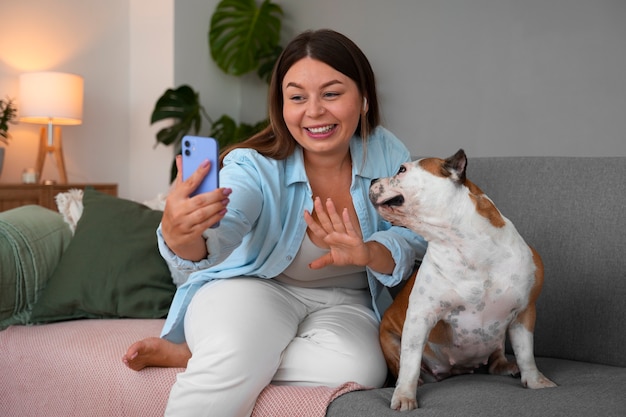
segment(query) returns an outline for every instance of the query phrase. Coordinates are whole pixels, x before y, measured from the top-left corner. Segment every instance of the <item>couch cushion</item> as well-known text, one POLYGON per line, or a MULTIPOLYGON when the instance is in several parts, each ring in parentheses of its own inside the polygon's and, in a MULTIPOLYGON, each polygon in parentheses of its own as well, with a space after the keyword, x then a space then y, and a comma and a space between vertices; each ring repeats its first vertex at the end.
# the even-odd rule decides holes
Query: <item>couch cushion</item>
POLYGON ((538 358, 537 365, 542 372, 557 383, 559 387, 533 390, 525 388, 521 385, 519 378, 481 374, 455 376, 439 382, 425 384, 416 390, 420 409, 400 413, 389 408, 393 388, 348 393, 334 400, 328 410, 326 417, 449 417, 453 416, 474 417, 520 417, 539 416, 562 417, 588 417, 592 416, 613 417, 623 417, 626 413, 626 397, 623 392, 626 381, 626 369, 589 363, 547 358, 538 358))
POLYGON ((32 307, 60 259, 64 250, 70 242, 71 236, 70 230, 58 213, 39 206, 31 205, 21 207, 0 213, 0 330, 12 324, 23 324, 28 323, 32 307))
POLYGON ((39 299, 33 308, 31 322, 47 322, 80 318, 158 318, 166 315, 175 290, 168 267, 158 252, 156 230, 163 212, 152 210, 136 202, 118 198, 86 188, 83 199, 84 210, 76 228, 75 234, 39 299))

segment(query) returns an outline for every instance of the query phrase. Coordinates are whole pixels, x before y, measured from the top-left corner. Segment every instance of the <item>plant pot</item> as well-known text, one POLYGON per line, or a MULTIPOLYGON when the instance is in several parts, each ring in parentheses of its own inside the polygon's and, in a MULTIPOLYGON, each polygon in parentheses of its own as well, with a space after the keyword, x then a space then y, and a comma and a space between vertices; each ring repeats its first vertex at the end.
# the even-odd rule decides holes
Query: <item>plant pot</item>
POLYGON ((0 178, 2 174, 3 163, 4 159, 5 149, 4 147, 0 146, 0 178))

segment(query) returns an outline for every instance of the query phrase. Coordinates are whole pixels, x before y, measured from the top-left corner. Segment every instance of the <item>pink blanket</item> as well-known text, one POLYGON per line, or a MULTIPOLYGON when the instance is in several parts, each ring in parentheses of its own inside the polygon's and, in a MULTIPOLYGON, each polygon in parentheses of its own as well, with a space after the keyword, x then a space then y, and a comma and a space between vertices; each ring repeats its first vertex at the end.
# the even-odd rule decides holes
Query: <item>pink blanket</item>
MULTIPOLYGON (((0 332, 0 414, 10 416, 123 416, 163 416, 170 388, 181 369, 167 368, 151 368, 138 372, 131 371, 122 364, 121 356, 132 342, 145 337, 159 335, 163 320, 81 320, 33 327, 15 326, 0 332)), ((269 386, 260 394, 253 412, 254 417, 274 417, 300 415, 324 417, 329 402, 345 393, 366 388, 354 383, 347 383, 337 388, 317 387, 269 386)))
POLYGON ((273 385, 268 386, 260 395, 253 410, 252 417, 291 417, 299 415, 305 415, 309 417, 324 417, 328 406, 333 400, 341 395, 352 391, 365 389, 366 388, 354 382, 349 382, 335 388, 323 387, 277 386, 273 385))

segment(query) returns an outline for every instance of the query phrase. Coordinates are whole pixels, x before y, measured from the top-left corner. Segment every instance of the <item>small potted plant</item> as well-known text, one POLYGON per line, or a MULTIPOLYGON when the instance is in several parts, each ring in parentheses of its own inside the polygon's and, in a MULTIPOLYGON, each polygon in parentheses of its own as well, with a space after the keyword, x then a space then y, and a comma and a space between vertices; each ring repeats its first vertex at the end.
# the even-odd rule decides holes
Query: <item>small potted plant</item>
MULTIPOLYGON (((14 123, 16 119, 17 115, 17 110, 15 106, 13 100, 7 97, 7 99, 5 100, 0 99, 0 141, 6 145, 8 145, 11 137, 8 131, 9 129, 9 124, 14 123)), ((4 147, 0 146, 0 174, 1 174, 3 165, 4 155, 4 147)))
POLYGON ((17 114, 17 110, 14 104, 13 100, 7 97, 7 99, 5 100, 0 99, 0 141, 7 145, 11 136, 8 132, 9 127, 9 123, 14 123, 17 114))

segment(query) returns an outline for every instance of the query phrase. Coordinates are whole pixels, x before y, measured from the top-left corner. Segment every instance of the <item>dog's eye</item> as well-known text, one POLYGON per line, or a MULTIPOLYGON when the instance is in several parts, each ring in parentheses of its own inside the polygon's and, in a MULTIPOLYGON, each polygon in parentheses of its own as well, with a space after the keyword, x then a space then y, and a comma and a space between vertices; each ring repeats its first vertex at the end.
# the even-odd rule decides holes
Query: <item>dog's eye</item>
POLYGON ((406 167, 403 165, 401 165, 399 169, 397 174, 400 174, 406 172, 406 167))

